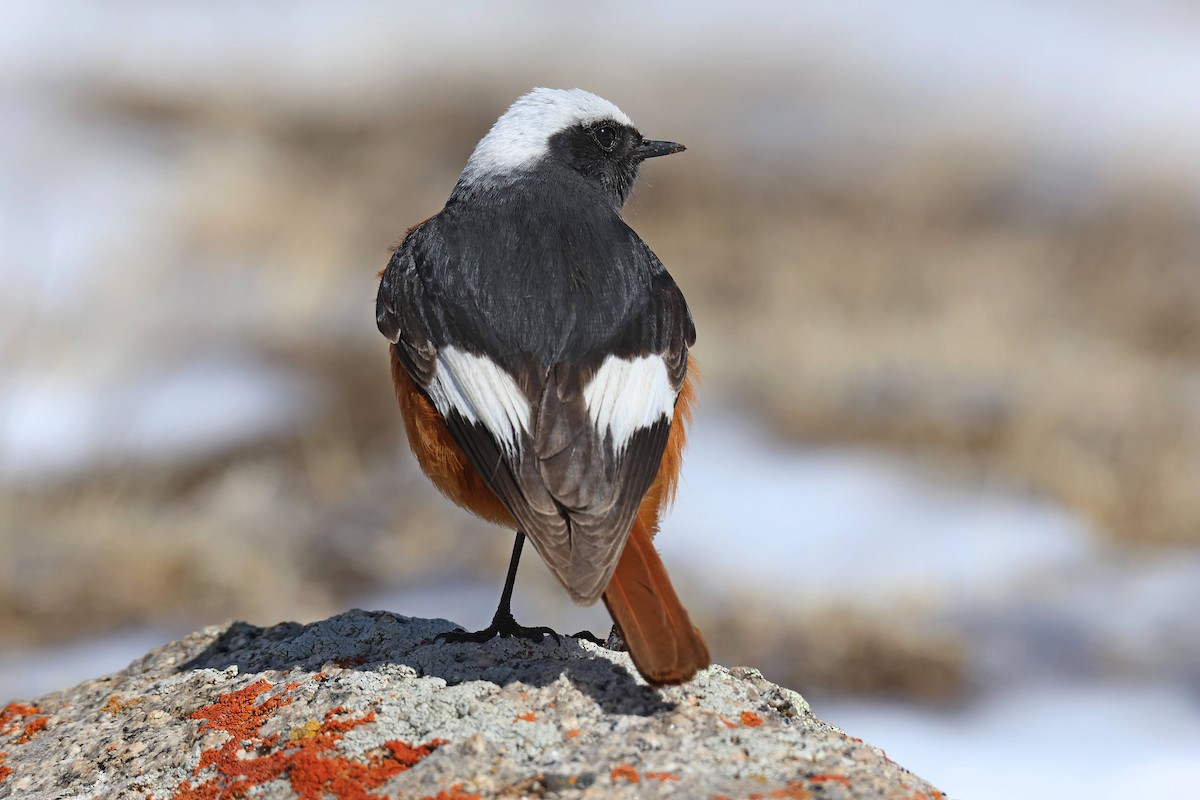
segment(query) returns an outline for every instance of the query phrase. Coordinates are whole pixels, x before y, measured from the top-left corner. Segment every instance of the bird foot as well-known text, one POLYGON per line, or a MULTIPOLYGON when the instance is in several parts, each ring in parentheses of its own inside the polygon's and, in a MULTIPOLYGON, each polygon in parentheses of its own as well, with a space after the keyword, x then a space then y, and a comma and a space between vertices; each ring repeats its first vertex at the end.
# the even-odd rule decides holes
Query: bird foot
POLYGON ((537 642, 541 642, 547 634, 557 642, 561 640, 560 635, 549 627, 527 627, 519 625, 510 613, 502 613, 498 612, 491 625, 479 631, 469 632, 459 629, 439 634, 434 641, 453 643, 484 643, 495 637, 506 638, 519 638, 537 642))
POLYGON ((583 639, 595 644, 602 646, 605 646, 605 640, 600 639, 599 637, 587 630, 583 630, 571 635, 573 639, 583 639))

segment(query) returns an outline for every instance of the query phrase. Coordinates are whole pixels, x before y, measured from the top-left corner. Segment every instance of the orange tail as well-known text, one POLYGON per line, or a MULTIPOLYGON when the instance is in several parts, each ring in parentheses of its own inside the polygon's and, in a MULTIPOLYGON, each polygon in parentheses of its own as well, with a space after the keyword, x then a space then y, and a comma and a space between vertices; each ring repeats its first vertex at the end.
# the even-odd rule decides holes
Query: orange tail
POLYGON ((658 686, 684 683, 710 663, 709 651, 700 633, 692 624, 688 614, 680 602, 645 525, 639 518, 634 524, 615 572, 604 594, 604 600, 638 670, 650 685, 658 686))

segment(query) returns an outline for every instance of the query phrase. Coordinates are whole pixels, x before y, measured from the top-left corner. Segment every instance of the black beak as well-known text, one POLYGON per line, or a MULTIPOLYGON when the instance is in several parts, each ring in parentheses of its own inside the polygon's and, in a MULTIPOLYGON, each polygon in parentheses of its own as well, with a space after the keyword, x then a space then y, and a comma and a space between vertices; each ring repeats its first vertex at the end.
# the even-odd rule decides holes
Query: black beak
POLYGON ((636 157, 640 160, 668 155, 681 152, 687 149, 684 145, 673 142, 665 141, 643 140, 635 152, 636 157))

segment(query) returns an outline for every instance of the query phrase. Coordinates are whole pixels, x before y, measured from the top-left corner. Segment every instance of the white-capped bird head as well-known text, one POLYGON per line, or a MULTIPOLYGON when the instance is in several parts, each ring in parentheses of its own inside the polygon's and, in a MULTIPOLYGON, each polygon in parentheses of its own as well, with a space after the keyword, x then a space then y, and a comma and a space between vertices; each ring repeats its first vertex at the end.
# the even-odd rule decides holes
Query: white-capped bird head
POLYGON ((624 204, 635 182, 641 162, 648 158, 684 151, 684 146, 673 142, 646 140, 637 129, 630 118, 614 104, 596 95, 580 89, 571 90, 536 88, 513 103, 478 143, 460 177, 454 194, 461 195, 484 189, 507 185, 528 178, 552 180, 578 175, 599 184, 619 206, 624 204))

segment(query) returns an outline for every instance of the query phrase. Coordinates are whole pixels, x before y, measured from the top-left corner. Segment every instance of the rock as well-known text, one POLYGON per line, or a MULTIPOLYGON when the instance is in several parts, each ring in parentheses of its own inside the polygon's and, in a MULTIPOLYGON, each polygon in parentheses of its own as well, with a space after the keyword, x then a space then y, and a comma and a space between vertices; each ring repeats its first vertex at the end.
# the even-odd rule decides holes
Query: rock
POLYGON ((433 642, 452 623, 355 610, 311 625, 286 623, 265 629, 239 622, 213 627, 153 651, 121 672, 0 710, 0 798, 108 797, 165 800, 236 800, 247 797, 358 800, 389 797, 419 798, 518 797, 942 798, 942 794, 889 759, 880 751, 815 718, 800 695, 766 681, 756 669, 711 667, 686 686, 655 691, 638 679, 627 656, 569 637, 540 644, 496 639, 484 645, 433 642))

